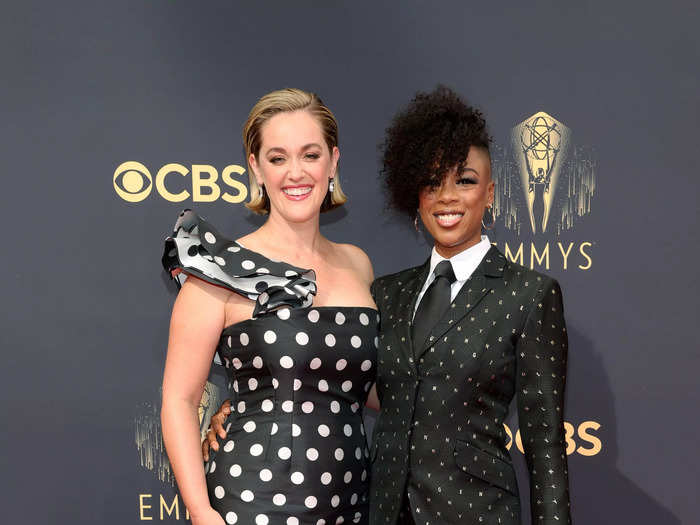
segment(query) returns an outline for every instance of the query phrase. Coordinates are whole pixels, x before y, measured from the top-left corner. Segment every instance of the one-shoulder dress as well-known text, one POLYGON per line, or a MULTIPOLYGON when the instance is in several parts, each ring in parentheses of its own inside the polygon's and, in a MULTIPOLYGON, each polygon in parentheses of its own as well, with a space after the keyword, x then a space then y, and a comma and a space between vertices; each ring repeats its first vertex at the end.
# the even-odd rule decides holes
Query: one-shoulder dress
POLYGON ((210 502, 228 524, 285 525, 323 525, 368 522, 369 453, 361 413, 375 376, 378 321, 378 311, 368 307, 312 306, 316 289, 315 272, 265 257, 223 237, 209 223, 188 209, 178 217, 173 234, 166 239, 163 265, 167 272, 178 269, 256 301, 252 318, 224 328, 217 347, 218 358, 226 368, 232 412, 225 426, 227 433, 205 467, 210 502))

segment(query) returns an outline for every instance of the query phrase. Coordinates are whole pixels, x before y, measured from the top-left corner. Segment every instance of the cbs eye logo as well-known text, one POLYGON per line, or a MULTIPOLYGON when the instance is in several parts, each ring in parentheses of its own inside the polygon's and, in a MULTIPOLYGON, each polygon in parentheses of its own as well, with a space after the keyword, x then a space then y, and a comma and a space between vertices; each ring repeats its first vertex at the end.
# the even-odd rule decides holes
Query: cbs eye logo
POLYGON ((179 163, 169 163, 159 169, 154 179, 144 164, 136 161, 127 161, 119 165, 114 172, 113 179, 114 190, 120 198, 128 202, 134 203, 144 201, 151 193, 154 186, 161 197, 171 202, 181 202, 190 198, 195 202, 213 202, 220 198, 229 203, 241 203, 247 198, 248 190, 244 183, 233 178, 233 175, 243 175, 246 169, 238 165, 228 165, 221 171, 221 177, 214 166, 202 164, 193 164, 190 169, 179 163))

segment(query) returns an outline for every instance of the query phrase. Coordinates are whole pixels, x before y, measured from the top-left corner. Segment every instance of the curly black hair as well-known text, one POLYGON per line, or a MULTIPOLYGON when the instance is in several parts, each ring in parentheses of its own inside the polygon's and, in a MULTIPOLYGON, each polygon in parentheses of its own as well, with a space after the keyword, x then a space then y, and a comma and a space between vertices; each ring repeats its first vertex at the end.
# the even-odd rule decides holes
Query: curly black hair
POLYGON ((432 92, 418 92, 409 104, 397 113, 385 133, 385 138, 380 147, 382 158, 380 174, 392 208, 413 218, 418 207, 420 189, 441 182, 449 171, 456 167, 462 171, 470 146, 482 147, 488 152, 491 139, 487 131, 484 117, 479 110, 466 104, 456 92, 439 84, 432 92))

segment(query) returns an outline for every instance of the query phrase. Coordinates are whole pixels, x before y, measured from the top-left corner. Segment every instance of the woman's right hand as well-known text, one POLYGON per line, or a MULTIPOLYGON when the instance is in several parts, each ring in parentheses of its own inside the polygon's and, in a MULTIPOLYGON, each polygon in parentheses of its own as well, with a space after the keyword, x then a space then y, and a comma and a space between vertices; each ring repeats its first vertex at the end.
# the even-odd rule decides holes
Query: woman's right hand
POLYGON ((227 398, 212 417, 205 438, 202 443, 202 452, 204 461, 209 461, 209 450, 212 449, 218 452, 219 446, 217 439, 217 435, 223 439, 226 437, 226 431, 223 426, 226 419, 231 412, 231 402, 227 398))
POLYGON ((191 514, 191 521, 192 525, 225 525, 225 521, 217 511, 210 507, 197 515, 191 514))

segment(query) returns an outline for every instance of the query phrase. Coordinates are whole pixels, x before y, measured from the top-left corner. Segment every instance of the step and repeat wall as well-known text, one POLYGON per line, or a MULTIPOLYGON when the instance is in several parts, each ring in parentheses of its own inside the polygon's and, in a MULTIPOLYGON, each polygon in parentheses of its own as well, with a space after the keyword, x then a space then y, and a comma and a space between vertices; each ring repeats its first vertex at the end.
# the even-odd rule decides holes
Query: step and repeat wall
MULTIPOLYGON (((160 392, 170 312, 177 290, 161 269, 162 243, 182 208, 193 208, 233 239, 263 223, 242 205, 250 197, 240 130, 254 101, 275 88, 296 87, 317 92, 337 116, 340 127, 340 174, 349 203, 322 218, 322 231, 331 240, 355 243, 368 253, 378 276, 423 262, 431 242, 408 221, 387 211, 378 176, 378 145, 391 118, 417 92, 445 83, 484 111, 494 142, 492 150, 496 222, 489 238, 509 259, 556 277, 562 285, 570 340, 566 425, 574 522, 581 524, 696 524, 700 390, 696 382, 700 363, 695 333, 698 315, 698 165, 700 52, 699 11, 694 3, 608 2, 558 3, 376 2, 262 2, 133 0, 116 2, 17 2, 3 7, 0 129, 4 244, 0 256, 3 271, 2 366, 3 522, 41 524, 183 522, 188 519, 162 444, 159 420, 160 392)), ((528 488, 517 416, 507 422, 510 453, 516 463, 527 524, 528 488)), ((201 403, 202 425, 226 396, 215 367, 201 403)))

